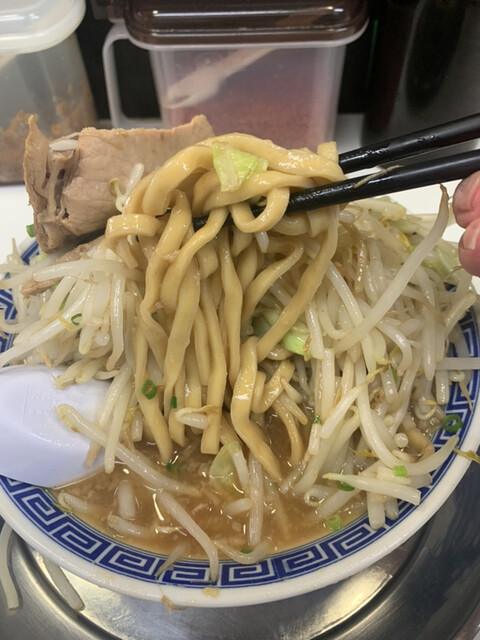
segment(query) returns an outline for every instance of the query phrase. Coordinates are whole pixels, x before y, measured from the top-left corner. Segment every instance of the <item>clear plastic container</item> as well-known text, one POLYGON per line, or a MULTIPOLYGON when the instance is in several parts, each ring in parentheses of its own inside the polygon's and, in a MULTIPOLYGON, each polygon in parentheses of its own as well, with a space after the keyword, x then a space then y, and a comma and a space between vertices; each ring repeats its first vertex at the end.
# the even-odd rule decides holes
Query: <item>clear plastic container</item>
POLYGON ((3 0, 0 9, 0 83, 2 94, 0 105, 0 183, 14 183, 23 181, 23 170, 22 165, 25 139, 28 132, 28 118, 32 113, 38 116, 37 125, 47 137, 52 139, 75 132, 86 126, 95 124, 96 116, 94 104, 80 51, 74 31, 82 19, 85 12, 85 0, 32 0, 23 3, 12 0, 3 0))
POLYGON ((346 45, 359 37, 367 25, 367 5, 361 0, 337 0, 328 4, 305 2, 267 1, 252 3, 209 0, 198 11, 194 2, 139 0, 126 0, 122 3, 110 2, 110 18, 121 23, 114 26, 105 43, 104 62, 111 117, 113 126, 128 126, 128 120, 123 114, 118 93, 117 76, 113 46, 116 40, 126 38, 149 52, 163 125, 169 127, 185 123, 198 113, 206 115, 217 134, 239 131, 270 139, 285 147, 313 147, 333 136, 346 45))

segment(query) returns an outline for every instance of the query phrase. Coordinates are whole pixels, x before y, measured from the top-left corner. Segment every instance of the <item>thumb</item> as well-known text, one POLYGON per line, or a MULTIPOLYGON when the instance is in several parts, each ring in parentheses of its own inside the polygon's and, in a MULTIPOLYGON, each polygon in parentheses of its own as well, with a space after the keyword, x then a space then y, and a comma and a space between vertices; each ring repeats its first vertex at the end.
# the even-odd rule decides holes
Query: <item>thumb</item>
POLYGON ((480 217, 471 222, 467 227, 459 243, 459 259, 464 269, 473 275, 480 276, 480 217))

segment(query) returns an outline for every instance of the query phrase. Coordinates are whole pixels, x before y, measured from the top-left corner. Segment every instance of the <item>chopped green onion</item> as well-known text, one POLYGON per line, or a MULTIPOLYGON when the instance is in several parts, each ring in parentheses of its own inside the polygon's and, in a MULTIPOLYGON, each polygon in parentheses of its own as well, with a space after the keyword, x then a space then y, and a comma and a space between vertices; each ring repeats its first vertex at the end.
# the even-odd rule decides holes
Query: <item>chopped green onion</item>
POLYGON ((397 477, 407 477, 407 471, 406 467, 402 465, 397 465, 399 466, 393 466, 393 474, 397 477))
POLYGON ((450 433, 456 433, 460 430, 463 425, 463 422, 461 418, 458 414, 448 414, 441 420, 441 427, 450 433))
POLYGON ((143 395, 148 399, 153 399, 155 396, 157 392, 157 386, 149 379, 147 379, 144 383, 141 390, 143 395))
MULTIPOLYGON (((311 337, 307 325, 301 321, 297 321, 293 327, 280 339, 280 344, 293 353, 303 356, 306 361, 310 360, 311 356, 309 346, 311 337)), ((273 326, 279 317, 279 313, 273 309, 263 309, 262 314, 264 319, 261 324, 263 328, 255 335, 264 335, 271 326, 273 326)), ((261 323, 257 320, 257 328, 261 323)))
POLYGON ((316 413, 313 422, 314 424, 318 424, 322 425, 323 424, 321 418, 320 420, 320 416, 317 414, 316 413))
POLYGON ((170 402, 170 408, 175 409, 177 408, 177 400, 176 396, 172 396, 170 402))
POLYGON ((249 554, 252 553, 253 550, 252 549, 244 548, 242 550, 241 548, 241 553, 245 554, 249 554))
POLYGON ((280 343, 287 349, 292 352, 302 356, 308 361, 311 357, 310 351, 309 350, 310 336, 306 327, 307 326, 299 322, 283 336, 280 343))
POLYGON ((34 233, 34 225, 32 224, 30 224, 26 226, 26 231, 28 235, 28 236, 33 238, 35 234, 34 233))
POLYGON ((397 371, 393 366, 389 367, 391 368, 392 376, 396 385, 397 381, 398 383, 398 378, 397 371))
POLYGON ((177 458, 169 461, 166 465, 166 471, 167 471, 174 474, 178 476, 182 463, 179 458, 177 458))
POLYGON ((338 482, 337 485, 339 490, 344 491, 353 491, 354 489, 354 487, 353 487, 347 483, 343 482, 338 482))
MULTIPOLYGON (((71 323, 75 325, 75 326, 79 326, 80 322, 79 320, 82 316, 82 314, 81 313, 77 313, 71 317, 71 323)), ((63 304, 66 302, 64 301, 62 304, 63 304)))
POLYGON ((337 531, 341 529, 343 525, 342 522, 340 515, 336 514, 335 515, 329 516, 326 520, 327 525, 334 531, 337 531))

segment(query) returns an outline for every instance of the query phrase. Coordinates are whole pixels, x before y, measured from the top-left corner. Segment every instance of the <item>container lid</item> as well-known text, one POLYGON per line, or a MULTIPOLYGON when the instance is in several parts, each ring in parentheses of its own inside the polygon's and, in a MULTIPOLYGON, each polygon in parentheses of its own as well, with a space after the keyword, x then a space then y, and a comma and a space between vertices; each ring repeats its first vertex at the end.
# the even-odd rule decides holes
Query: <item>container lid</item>
POLYGON ((144 46, 150 47, 166 45, 205 45, 273 43, 307 43, 345 44, 357 38, 363 30, 368 20, 367 0, 333 0, 329 2, 306 0, 112 0, 91 0, 97 7, 103 9, 112 20, 124 20, 131 38, 144 46))
POLYGON ((0 55, 7 54, 13 55, 40 51, 57 45, 73 33, 83 19, 86 9, 84 0, 0 0, 0 55))

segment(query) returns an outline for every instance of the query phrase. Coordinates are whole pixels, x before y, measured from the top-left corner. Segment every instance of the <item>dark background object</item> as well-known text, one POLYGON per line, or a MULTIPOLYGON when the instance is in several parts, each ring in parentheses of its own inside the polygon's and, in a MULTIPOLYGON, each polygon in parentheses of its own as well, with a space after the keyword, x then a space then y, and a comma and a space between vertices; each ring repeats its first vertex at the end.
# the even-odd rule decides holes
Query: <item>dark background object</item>
MULTIPOLYGON (((375 5, 371 75, 369 79, 363 143, 384 139, 472 114, 480 111, 480 2, 476 0, 386 0, 375 5)), ((462 149, 473 148, 473 144, 462 145, 462 149)))
MULTIPOLYGON (((141 119, 158 118, 158 105, 147 51, 135 46, 128 41, 119 41, 115 50, 119 66, 123 71, 119 78, 119 82, 123 108, 125 113, 128 117, 141 119)), ((91 4, 87 1, 87 8, 85 17, 77 31, 77 36, 84 60, 96 105, 99 120, 109 120, 110 116, 108 108, 102 57, 102 48, 107 34, 112 27, 112 23, 107 20, 106 12, 102 13, 97 10, 95 14, 91 4)))

